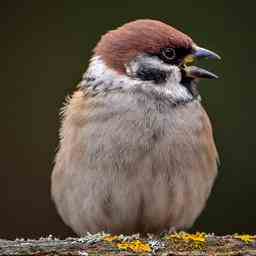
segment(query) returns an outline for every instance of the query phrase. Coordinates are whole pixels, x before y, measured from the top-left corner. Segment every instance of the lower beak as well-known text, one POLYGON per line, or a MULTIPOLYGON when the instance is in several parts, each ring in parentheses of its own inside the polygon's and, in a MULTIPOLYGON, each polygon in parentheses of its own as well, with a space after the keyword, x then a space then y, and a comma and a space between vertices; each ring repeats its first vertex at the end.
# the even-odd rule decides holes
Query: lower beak
POLYGON ((218 76, 204 69, 194 66, 187 66, 188 63, 185 62, 191 62, 191 58, 194 59, 206 58, 211 59, 221 59, 220 56, 212 51, 206 49, 198 46, 196 45, 194 45, 192 54, 187 57, 188 61, 184 60, 184 69, 186 76, 193 79, 196 78, 201 78, 216 79, 219 77, 218 76))
POLYGON ((192 78, 202 78, 213 79, 217 79, 218 77, 218 76, 204 69, 194 66, 189 66, 185 68, 184 69, 184 70, 186 74, 187 77, 192 78))

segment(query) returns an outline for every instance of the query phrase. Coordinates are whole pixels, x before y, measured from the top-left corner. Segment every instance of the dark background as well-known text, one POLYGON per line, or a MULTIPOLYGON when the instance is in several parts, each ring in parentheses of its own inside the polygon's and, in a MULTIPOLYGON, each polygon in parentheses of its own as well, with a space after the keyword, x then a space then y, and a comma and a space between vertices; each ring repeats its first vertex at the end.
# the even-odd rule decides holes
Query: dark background
MULTIPOLYGON (((191 231, 197 230, 222 234, 235 232, 244 233, 256 233, 256 186, 255 154, 256 140, 255 96, 256 92, 255 75, 255 52, 256 40, 255 35, 254 6, 248 1, 169 1, 139 6, 129 2, 126 7, 88 7, 85 1, 64 1, 48 5, 46 1, 10 1, 4 5, 1 1, 1 57, 1 126, 0 217, 0 237, 5 238, 46 236, 51 233, 60 237, 74 235, 71 230, 64 225, 58 216, 50 197, 50 177, 55 150, 58 142, 59 110, 66 95, 72 92, 86 69, 93 47, 103 33, 124 23, 139 18, 153 18, 162 20, 186 32, 199 44, 217 52, 222 56, 222 61, 204 61, 200 64, 220 75, 219 81, 201 81, 200 88, 203 102, 212 120, 216 140, 222 163, 217 181, 206 208, 191 231)), ((106 5, 110 4, 107 0, 106 5)))

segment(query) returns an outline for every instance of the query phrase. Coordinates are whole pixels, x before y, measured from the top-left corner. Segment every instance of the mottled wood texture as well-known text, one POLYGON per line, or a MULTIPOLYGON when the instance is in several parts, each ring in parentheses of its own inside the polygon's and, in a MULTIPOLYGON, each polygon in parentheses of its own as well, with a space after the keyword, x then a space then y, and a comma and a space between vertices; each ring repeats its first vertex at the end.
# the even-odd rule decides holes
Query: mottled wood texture
POLYGON ((185 233, 181 233, 170 235, 164 235, 161 237, 151 236, 145 237, 141 237, 137 235, 129 236, 119 236, 112 237, 101 233, 94 235, 89 235, 79 238, 68 238, 64 240, 55 239, 51 236, 37 240, 32 240, 16 239, 15 241, 1 240, 0 238, 0 255, 160 255, 164 256, 187 255, 193 256, 194 255, 209 255, 213 256, 236 255, 256 255, 256 236, 243 235, 243 236, 232 235, 222 236, 208 235, 201 233, 193 235, 185 233))

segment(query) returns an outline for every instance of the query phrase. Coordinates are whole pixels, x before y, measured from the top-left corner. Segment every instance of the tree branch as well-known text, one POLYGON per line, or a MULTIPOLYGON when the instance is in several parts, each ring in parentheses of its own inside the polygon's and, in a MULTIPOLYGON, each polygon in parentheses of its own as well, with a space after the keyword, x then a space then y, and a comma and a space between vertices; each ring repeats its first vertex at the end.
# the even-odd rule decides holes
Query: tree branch
POLYGON ((256 255, 256 236, 248 235, 238 235, 216 236, 213 234, 198 233, 194 234, 189 234, 181 231, 180 233, 164 234, 160 236, 150 235, 146 237, 139 236, 138 234, 130 236, 118 235, 120 236, 113 236, 103 233, 93 234, 95 235, 88 234, 87 236, 79 238, 68 238, 64 240, 60 240, 51 236, 37 240, 31 240, 17 239, 12 241, 0 239, 0 255, 75 255, 82 255, 86 256, 99 255, 138 255, 185 256, 196 256, 207 255, 211 256, 242 255, 256 255))

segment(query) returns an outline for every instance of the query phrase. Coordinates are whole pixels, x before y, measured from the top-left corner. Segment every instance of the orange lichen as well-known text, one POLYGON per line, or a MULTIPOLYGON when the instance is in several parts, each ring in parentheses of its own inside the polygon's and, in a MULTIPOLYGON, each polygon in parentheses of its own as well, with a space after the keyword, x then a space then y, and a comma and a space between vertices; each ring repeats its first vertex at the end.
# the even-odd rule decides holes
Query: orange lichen
POLYGON ((235 235, 234 238, 238 239, 248 244, 254 242, 256 242, 256 235, 252 236, 254 235, 245 234, 243 235, 235 235))
POLYGON ((150 252, 152 251, 150 246, 149 245, 138 240, 135 240, 135 241, 124 243, 118 243, 117 246, 120 250, 130 250, 137 253, 150 252))
POLYGON ((106 238, 105 236, 103 240, 109 242, 111 242, 119 239, 119 236, 114 235, 116 236, 107 235, 106 238))
POLYGON ((179 232, 181 233, 176 233, 168 236, 168 239, 170 239, 177 242, 178 241, 182 241, 186 243, 192 243, 193 247, 197 248, 201 248, 205 244, 207 236, 205 233, 202 233, 198 232, 195 234, 190 234, 183 232, 179 232))
POLYGON ((183 232, 179 232, 181 233, 176 233, 172 235, 171 235, 167 238, 174 239, 182 240, 186 241, 201 242, 202 242, 202 243, 206 241, 206 239, 207 235, 205 233, 201 233, 197 232, 196 234, 190 234, 183 232))

